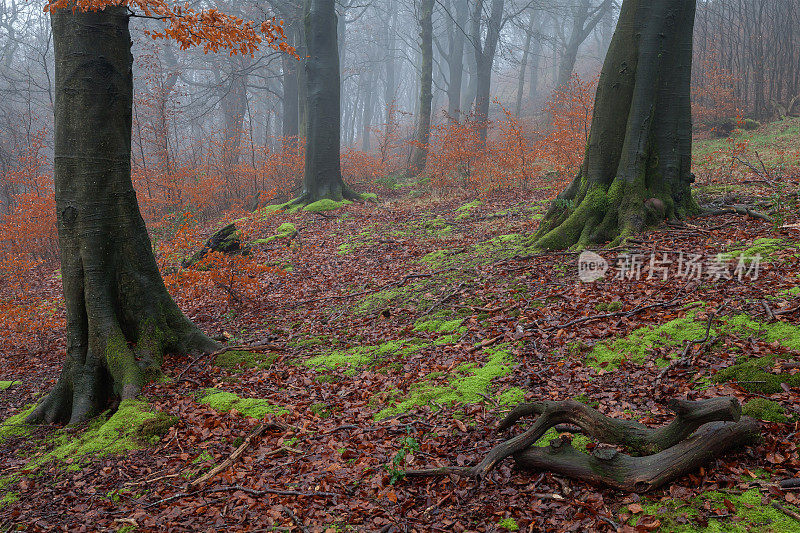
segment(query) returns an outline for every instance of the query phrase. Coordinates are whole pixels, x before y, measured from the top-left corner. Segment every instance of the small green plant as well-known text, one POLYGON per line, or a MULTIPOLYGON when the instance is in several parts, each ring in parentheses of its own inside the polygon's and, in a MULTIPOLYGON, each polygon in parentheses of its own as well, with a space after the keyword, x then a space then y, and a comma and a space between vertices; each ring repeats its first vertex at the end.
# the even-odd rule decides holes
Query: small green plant
POLYGON ((403 468, 407 455, 415 451, 419 450, 420 446, 416 439, 409 435, 408 435, 400 439, 400 448, 387 468, 390 478, 389 482, 393 485, 405 477, 405 469, 403 468))

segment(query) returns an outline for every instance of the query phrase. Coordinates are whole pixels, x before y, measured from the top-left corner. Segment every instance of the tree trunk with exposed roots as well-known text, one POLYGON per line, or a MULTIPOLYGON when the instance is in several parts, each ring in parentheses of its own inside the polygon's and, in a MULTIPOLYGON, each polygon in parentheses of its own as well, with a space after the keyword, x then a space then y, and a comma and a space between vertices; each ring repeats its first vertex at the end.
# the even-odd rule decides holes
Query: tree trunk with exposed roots
POLYGON ((128 17, 125 7, 107 7, 104 11, 84 13, 67 8, 52 13, 56 75, 54 180, 66 315, 67 355, 57 384, 27 419, 32 423, 79 423, 99 413, 118 399, 134 398, 147 381, 158 375, 165 352, 209 352, 220 346, 200 331, 178 308, 166 290, 160 275, 132 184, 130 171, 131 149, 132 61, 128 17))
POLYGON ((690 83, 692 55, 692 37, 696 0, 624 0, 619 21, 603 66, 595 100, 593 120, 583 165, 571 184, 552 204, 534 238, 534 246, 545 249, 579 247, 611 241, 613 245, 638 232, 665 219, 680 219, 700 211, 691 195, 691 128, 690 83))

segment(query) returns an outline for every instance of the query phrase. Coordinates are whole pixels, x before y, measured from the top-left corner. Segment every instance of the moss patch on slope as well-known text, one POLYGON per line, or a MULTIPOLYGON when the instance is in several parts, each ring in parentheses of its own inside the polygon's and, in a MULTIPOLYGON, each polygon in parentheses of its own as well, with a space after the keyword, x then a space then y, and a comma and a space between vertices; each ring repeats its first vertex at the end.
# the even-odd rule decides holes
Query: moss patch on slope
POLYGON ((25 471, 35 470, 41 466, 52 461, 68 463, 67 469, 76 470, 91 457, 101 457, 106 455, 124 453, 157 442, 178 421, 177 417, 153 410, 146 402, 128 399, 121 402, 116 412, 110 415, 105 413, 92 420, 85 431, 77 435, 58 430, 52 437, 48 438, 48 443, 55 446, 43 454, 37 456, 26 464, 25 471))
POLYGON ((289 412, 284 408, 273 405, 266 399, 254 398, 243 398, 235 394, 217 389, 206 389, 204 396, 199 399, 200 403, 205 404, 221 412, 227 412, 234 409, 245 416, 260 419, 269 414, 279 414, 289 412))
MULTIPOLYGON (((761 494, 757 487, 739 494, 731 492, 708 491, 688 500, 673 499, 643 504, 643 511, 635 515, 629 520, 629 524, 634 526, 639 522, 650 522, 641 518, 646 516, 656 518, 661 521, 659 531, 666 531, 678 533, 692 533, 696 532, 709 533, 725 532, 730 533, 758 533, 779 532, 783 533, 800 532, 800 521, 794 519, 768 505, 763 505, 761 494), (728 510, 725 500, 733 504, 733 511, 728 510), (708 518, 706 517, 723 515, 725 518, 708 518), (699 520, 701 511, 707 519, 699 520), (720 509, 719 514, 713 509, 720 509)), ((797 507, 782 502, 785 507, 797 512, 797 507)))
POLYGON ((507 343, 494 347, 483 350, 488 357, 484 365, 479 367, 477 363, 466 363, 455 369, 454 375, 447 384, 438 386, 428 382, 422 382, 412 385, 410 394, 406 398, 396 402, 393 406, 385 408, 376 415, 376 419, 380 419, 410 410, 414 407, 429 404, 468 404, 482 402, 493 379, 510 373, 513 359, 507 343))

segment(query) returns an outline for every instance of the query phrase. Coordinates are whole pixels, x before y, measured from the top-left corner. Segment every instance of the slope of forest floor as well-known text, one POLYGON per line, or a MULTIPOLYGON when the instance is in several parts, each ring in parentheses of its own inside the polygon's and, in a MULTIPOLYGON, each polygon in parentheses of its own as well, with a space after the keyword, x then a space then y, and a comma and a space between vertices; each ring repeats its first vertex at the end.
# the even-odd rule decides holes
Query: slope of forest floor
MULTIPOLYGON (((152 530, 367 531, 800 531, 798 492, 778 490, 777 481, 798 476, 800 412, 800 232, 778 226, 796 221, 796 210, 774 224, 736 214, 696 218, 683 227, 662 226, 621 248, 596 250, 612 267, 604 278, 587 284, 578 281, 576 253, 537 253, 526 246, 547 205, 563 184, 545 182, 523 194, 413 198, 405 190, 377 204, 355 204, 324 212, 261 211, 241 221, 253 246, 249 261, 268 268, 215 278, 217 293, 177 292, 178 303, 208 332, 228 339, 229 345, 258 345, 259 349, 229 351, 212 358, 169 357, 163 381, 146 386, 141 402, 128 402, 82 429, 24 428, 16 417, 0 426, 0 529, 145 531, 152 530), (737 396, 748 414, 762 419, 762 443, 727 455, 658 491, 642 496, 587 485, 547 473, 517 472, 507 460, 481 483, 461 478, 403 479, 403 470, 427 466, 473 464, 504 438, 493 427, 519 401, 578 399, 611 416, 658 426, 672 419, 663 402, 674 397, 697 399, 726 395, 737 396), (691 279, 677 275, 680 254, 732 260, 731 279, 691 279), (189 486, 229 457, 264 420, 276 422, 247 442, 243 454, 209 480, 189 486), (634 252, 643 254, 642 275, 616 279, 618 262, 634 252), (732 272, 739 254, 762 256, 760 271, 739 278, 732 272), (671 260, 665 276, 647 276, 651 254, 671 260), (691 364, 678 364, 688 353, 691 364)), ((0 420, 22 412, 55 382, 63 355, 63 331, 53 331, 46 343, 0 352, 0 420)), ((696 196, 707 203, 752 203, 775 196, 774 175, 743 184, 738 177, 705 179, 699 171, 696 196)), ((158 258, 166 276, 182 275, 181 256, 161 251, 158 258)))

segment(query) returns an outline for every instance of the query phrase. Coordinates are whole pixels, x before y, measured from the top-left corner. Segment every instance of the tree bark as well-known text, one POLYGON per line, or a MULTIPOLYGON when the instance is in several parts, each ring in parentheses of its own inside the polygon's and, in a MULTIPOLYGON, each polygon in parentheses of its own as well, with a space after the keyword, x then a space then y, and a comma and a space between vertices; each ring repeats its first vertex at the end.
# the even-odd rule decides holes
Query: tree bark
MULTIPOLYGON (((299 70, 300 62, 295 58, 288 54, 283 54, 281 59, 282 61, 282 83, 283 87, 282 94, 282 134, 285 142, 293 143, 299 132, 299 70)), ((299 33, 296 29, 298 21, 290 21, 287 32, 292 38, 292 45, 299 47, 300 43, 299 33)))
POLYGON ((132 60, 127 11, 124 7, 108 7, 99 12, 73 12, 70 7, 51 14, 55 53, 56 78, 54 179, 66 314, 67 357, 56 385, 28 418, 28 422, 82 422, 108 407, 115 398, 134 398, 146 382, 159 374, 164 352, 210 352, 220 347, 183 315, 167 292, 160 275, 132 184, 130 173, 132 89, 132 60))
POLYGON ((579 49, 582 44, 603 18, 607 10, 611 8, 611 0, 604 0, 598 7, 593 8, 589 0, 583 0, 573 9, 572 18, 572 25, 569 39, 561 57, 558 72, 557 88, 567 85, 574 69, 579 49))
POLYGON ((492 0, 491 12, 485 30, 485 40, 481 37, 483 33, 481 22, 484 0, 478 0, 472 15, 471 32, 471 38, 474 54, 476 71, 475 118, 481 145, 485 145, 488 127, 492 67, 501 28, 504 5, 504 0, 492 0))
POLYGON ((340 85, 339 52, 337 44, 337 18, 334 0, 306 0, 304 20, 305 44, 308 57, 305 62, 306 104, 306 135, 303 192, 295 203, 308 203, 327 198, 335 200, 350 199, 359 200, 360 196, 348 188, 342 179, 340 163, 340 85))
POLYGON ((467 0, 457 0, 454 4, 455 13, 446 14, 446 24, 448 35, 448 49, 446 58, 448 65, 448 83, 447 87, 448 109, 448 119, 452 122, 459 122, 461 117, 461 92, 463 81, 464 61, 465 27, 467 22, 469 9, 467 0))
POLYGON ((431 119, 433 58, 433 33, 432 16, 434 0, 421 0, 419 20, 420 26, 421 59, 420 72, 420 86, 416 133, 409 171, 410 175, 417 175, 424 170, 427 158, 431 119))
POLYGON ((435 476, 451 474, 482 479, 501 461, 512 455, 518 467, 533 470, 547 470, 588 482, 607 485, 628 491, 645 492, 687 473, 734 447, 749 444, 758 438, 760 424, 752 418, 742 417, 739 401, 732 397, 720 397, 697 401, 674 399, 667 404, 677 415, 672 422, 659 428, 649 428, 634 421, 610 418, 592 408, 573 400, 556 402, 546 401, 518 405, 499 425, 498 430, 509 429, 523 416, 538 415, 536 421, 524 432, 494 447, 481 462, 471 467, 439 467, 407 471, 406 476, 435 476), (566 438, 557 438, 544 447, 533 446, 549 429, 563 423, 577 425, 580 432, 599 441, 605 446, 597 446, 590 455, 575 450, 566 438), (634 456, 619 453, 615 446, 625 446, 634 456))
POLYGON ((681 219, 699 210, 690 193, 691 138, 690 82, 692 55, 692 34, 696 0, 666 0, 660 3, 641 0, 624 0, 619 22, 604 63, 595 99, 594 113, 583 165, 572 183, 551 205, 534 239, 535 246, 547 249, 561 249, 610 241, 615 244, 650 225, 669 219, 681 219), (645 201, 651 198, 661 199, 662 209, 647 208, 645 201))
POLYGON ((521 112, 523 94, 524 90, 526 70, 527 67, 533 30, 534 20, 534 13, 531 12, 528 26, 526 30, 526 37, 519 72, 515 106, 515 116, 519 117, 521 112))

